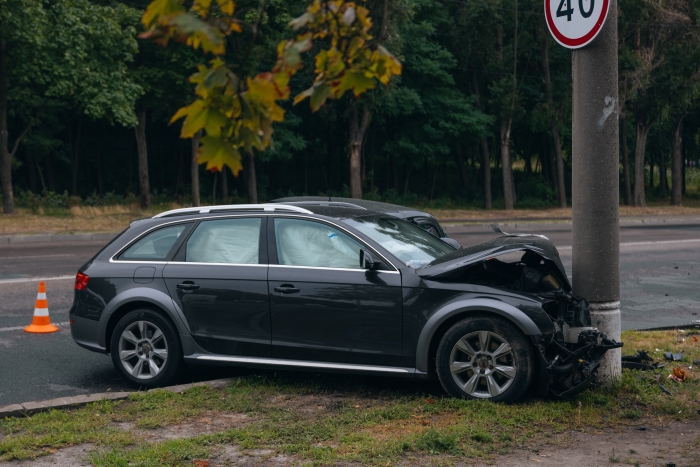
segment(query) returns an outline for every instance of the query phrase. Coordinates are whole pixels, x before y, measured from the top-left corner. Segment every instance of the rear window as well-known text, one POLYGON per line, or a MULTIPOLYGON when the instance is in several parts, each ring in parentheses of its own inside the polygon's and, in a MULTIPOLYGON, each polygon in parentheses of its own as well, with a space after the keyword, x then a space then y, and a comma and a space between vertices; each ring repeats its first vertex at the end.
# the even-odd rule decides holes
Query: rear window
POLYGON ((148 234, 129 247, 125 252, 120 255, 119 260, 139 260, 152 261, 165 260, 178 239, 188 225, 186 224, 181 224, 156 230, 148 234))

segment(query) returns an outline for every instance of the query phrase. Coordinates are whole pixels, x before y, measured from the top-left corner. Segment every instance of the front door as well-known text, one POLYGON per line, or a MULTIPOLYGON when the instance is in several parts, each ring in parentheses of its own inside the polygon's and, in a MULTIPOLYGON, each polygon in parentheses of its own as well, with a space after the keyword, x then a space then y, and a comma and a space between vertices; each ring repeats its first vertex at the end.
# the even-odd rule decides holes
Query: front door
POLYGON ((204 349, 214 353, 234 355, 270 357, 270 327, 269 302, 267 290, 267 252, 264 226, 267 219, 259 217, 239 217, 233 218, 201 221, 171 263, 166 264, 163 276, 172 298, 183 311, 195 341, 204 349))
POLYGON ((271 260, 269 275, 269 288, 272 328, 273 357, 277 358, 390 366, 398 366, 401 354, 402 303, 400 274, 391 267, 389 271, 368 271, 360 269, 359 252, 361 248, 370 249, 335 227, 320 222, 280 217, 269 228, 269 235, 274 235, 274 240, 268 240, 271 260))

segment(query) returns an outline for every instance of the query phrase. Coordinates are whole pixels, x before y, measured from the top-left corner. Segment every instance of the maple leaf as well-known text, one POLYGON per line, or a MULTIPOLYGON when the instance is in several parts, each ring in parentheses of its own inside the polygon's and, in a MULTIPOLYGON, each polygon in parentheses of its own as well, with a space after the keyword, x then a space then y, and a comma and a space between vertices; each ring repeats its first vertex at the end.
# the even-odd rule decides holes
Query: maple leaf
POLYGON ((206 164, 206 170, 213 171, 221 171, 224 165, 228 166, 236 177, 242 169, 241 156, 239 151, 231 143, 217 137, 209 136, 205 136, 200 139, 201 145, 197 153, 197 161, 201 164, 206 164))

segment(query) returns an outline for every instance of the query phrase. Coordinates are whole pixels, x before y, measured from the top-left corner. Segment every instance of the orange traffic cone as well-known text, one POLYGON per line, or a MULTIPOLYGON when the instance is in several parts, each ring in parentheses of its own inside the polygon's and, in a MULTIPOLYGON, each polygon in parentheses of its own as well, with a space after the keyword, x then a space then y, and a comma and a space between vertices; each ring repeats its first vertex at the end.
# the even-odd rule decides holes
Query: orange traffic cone
POLYGON ((45 283, 42 280, 39 285, 32 324, 24 328, 25 332, 34 333, 50 333, 58 331, 57 327, 50 324, 50 320, 47 300, 46 295, 45 283))

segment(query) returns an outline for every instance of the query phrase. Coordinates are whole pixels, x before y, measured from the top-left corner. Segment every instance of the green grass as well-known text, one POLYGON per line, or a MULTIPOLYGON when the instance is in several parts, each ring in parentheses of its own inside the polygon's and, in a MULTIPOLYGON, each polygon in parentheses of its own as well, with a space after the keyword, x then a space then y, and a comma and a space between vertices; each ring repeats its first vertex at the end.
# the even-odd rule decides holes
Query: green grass
MULTIPOLYGON (((24 418, 0 420, 0 461, 40 456, 62 447, 89 443, 95 447, 86 458, 96 466, 192 466, 194 459, 206 459, 216 455, 227 445, 234 445, 243 453, 267 448, 274 455, 287 455, 296 462, 308 461, 320 465, 342 462, 357 462, 368 465, 392 465, 409 456, 419 456, 422 460, 494 458, 498 453, 507 453, 515 445, 534 447, 536 440, 569 430, 587 430, 643 423, 647 425, 672 420, 695 419, 700 382, 695 368, 688 382, 681 384, 666 381, 670 367, 652 372, 624 371, 621 380, 610 389, 595 388, 571 400, 531 399, 511 405, 446 398, 436 384, 395 379, 289 372, 260 372, 242 377, 225 389, 193 388, 180 394, 163 391, 136 394, 122 402, 101 402, 70 411, 53 411, 24 418), (157 441, 144 435, 173 425, 193 423, 203 417, 214 418, 219 414, 239 414, 237 424, 231 428, 204 434, 196 429, 186 438, 157 441), (658 375, 674 395, 663 394, 656 381, 658 375)), ((636 348, 686 350, 686 359, 695 357, 700 345, 688 339, 688 333, 656 332, 652 333, 624 333, 625 353, 634 353, 636 348)))

